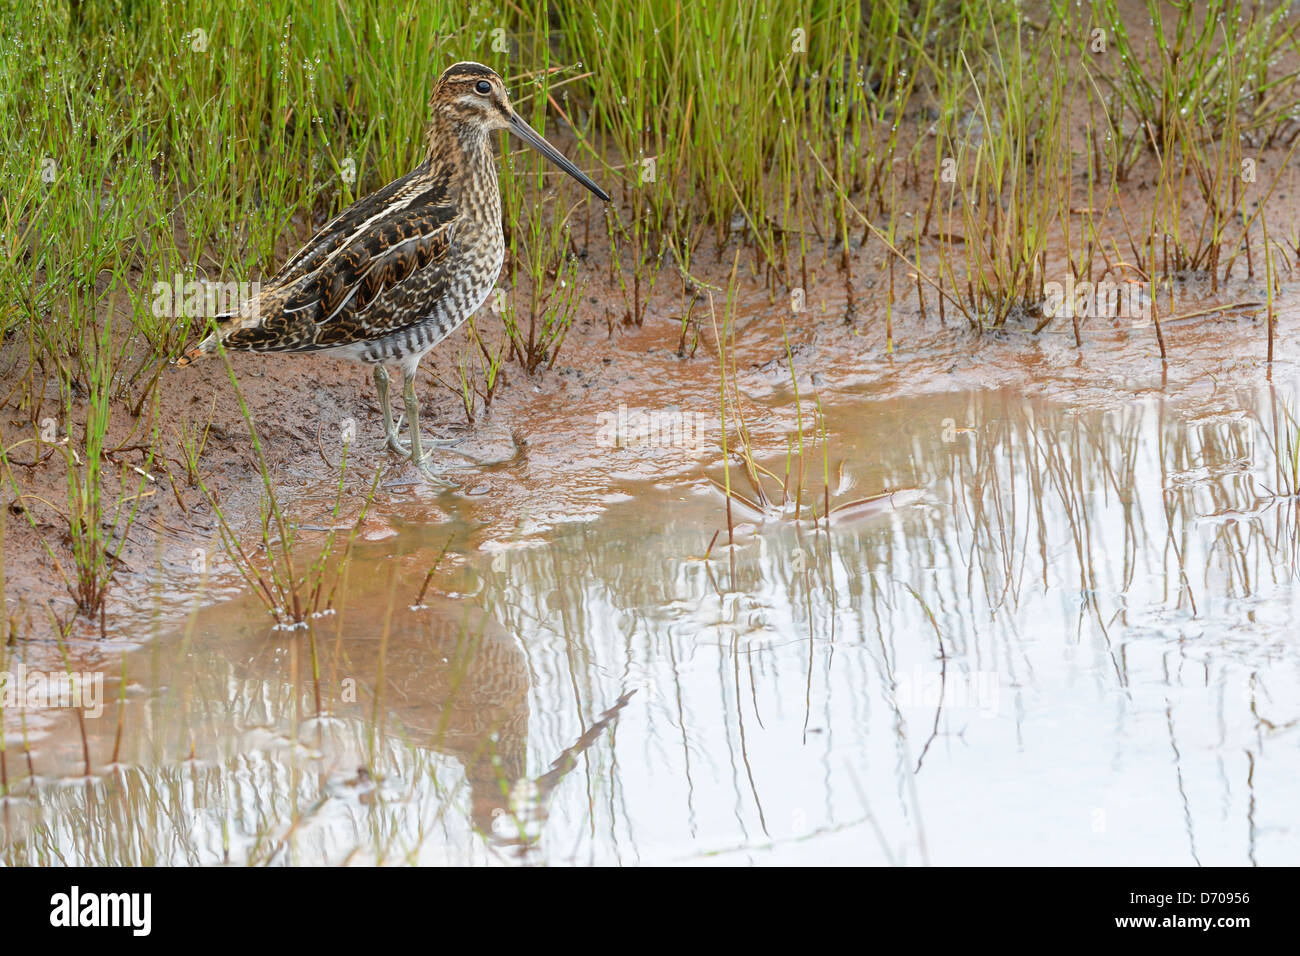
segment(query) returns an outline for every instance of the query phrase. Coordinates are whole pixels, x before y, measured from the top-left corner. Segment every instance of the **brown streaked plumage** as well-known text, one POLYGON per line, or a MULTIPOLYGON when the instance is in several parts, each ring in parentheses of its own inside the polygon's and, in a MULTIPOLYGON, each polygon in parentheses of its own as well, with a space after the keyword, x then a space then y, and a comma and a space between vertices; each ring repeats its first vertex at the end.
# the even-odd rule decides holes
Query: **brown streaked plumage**
POLYGON ((500 77, 488 67, 464 61, 448 68, 433 87, 425 160, 411 172, 348 207, 325 226, 238 312, 217 317, 216 329, 176 363, 182 367, 223 347, 258 352, 325 351, 374 366, 388 445, 423 466, 414 378, 421 358, 481 306, 498 279, 504 256, 500 201, 490 131, 509 129, 606 202, 610 197, 533 130, 513 110, 500 77), (399 439, 388 399, 389 364, 399 365, 403 374, 403 395, 411 439, 408 450, 399 439))

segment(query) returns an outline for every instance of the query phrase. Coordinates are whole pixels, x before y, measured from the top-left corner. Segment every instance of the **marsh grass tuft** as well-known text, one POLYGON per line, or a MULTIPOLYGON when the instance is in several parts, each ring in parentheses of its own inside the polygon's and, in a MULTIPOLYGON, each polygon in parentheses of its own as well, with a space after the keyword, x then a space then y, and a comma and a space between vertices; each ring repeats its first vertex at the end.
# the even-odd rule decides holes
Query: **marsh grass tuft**
POLYGON ((218 499, 200 475, 197 482, 217 520, 218 537, 235 570, 256 593, 279 626, 290 628, 307 627, 310 617, 332 610, 333 599, 355 542, 378 488, 383 468, 377 468, 340 552, 336 546, 344 502, 349 499, 347 476, 349 442, 345 442, 335 496, 323 542, 310 559, 306 571, 300 571, 295 525, 282 506, 253 416, 246 403, 224 348, 220 353, 248 432, 255 468, 262 484, 257 551, 251 554, 239 529, 232 525, 218 499))
MULTIPOLYGON (((1208 273, 1213 288, 1260 271, 1273 289, 1279 264, 1262 238, 1263 212, 1292 153, 1258 183, 1243 175, 1243 163, 1300 144, 1300 37, 1290 9, 1228 0, 1172 6, 1147 0, 1145 26, 1119 0, 1051 1, 1031 10, 1007 0, 917 0, 888 4, 649 0, 455 5, 446 2, 261 4, 108 0, 73 5, 4 3, 0 55, 0 324, 7 426, 0 440, 5 479, 21 509, 48 509, 67 530, 67 545, 38 532, 82 615, 99 613, 155 463, 170 476, 175 461, 191 484, 204 480, 204 433, 174 437, 157 422, 166 365, 209 318, 149 307, 155 282, 253 279, 276 268, 289 250, 347 204, 407 171, 419 161, 430 83, 444 64, 464 58, 488 63, 510 81, 519 109, 616 195, 604 210, 531 154, 507 152, 500 177, 510 245, 507 277, 489 333, 484 312, 454 386, 471 421, 507 382, 506 365, 537 374, 554 365, 585 297, 603 296, 609 331, 670 313, 681 323, 680 355, 695 354, 710 271, 740 266, 777 300, 842 286, 828 301, 858 331, 867 286, 875 282, 868 333, 895 353, 901 305, 915 294, 918 313, 983 333, 1017 323, 1040 332, 1059 319, 1042 311, 1046 279, 1144 282, 1162 357, 1168 354, 1160 316, 1175 314, 1175 276, 1208 273), (32 497, 31 468, 66 467, 62 502, 32 497), (1155 184, 1144 206, 1125 201, 1135 180, 1155 184), (130 463, 107 435, 129 433, 130 463), (55 419, 60 437, 41 439, 44 420, 55 419)), ((258 586, 292 620, 304 613, 288 566, 258 586)), ((266 505, 263 537, 285 547, 292 537, 277 504, 266 505)), ((735 402, 722 410, 744 449, 747 429, 735 402)), ((797 510, 817 496, 787 474, 797 510)), ((758 464, 740 460, 758 505, 758 464)), ((1087 344, 1077 315, 1073 341, 1087 344)))

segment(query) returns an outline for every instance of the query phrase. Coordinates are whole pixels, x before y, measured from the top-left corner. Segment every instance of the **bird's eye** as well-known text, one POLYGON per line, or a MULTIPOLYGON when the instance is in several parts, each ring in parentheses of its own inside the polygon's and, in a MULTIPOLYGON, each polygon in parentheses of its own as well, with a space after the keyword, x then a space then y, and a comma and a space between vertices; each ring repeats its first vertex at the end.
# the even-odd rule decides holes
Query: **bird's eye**
POLYGON ((475 88, 476 92, 482 95, 488 95, 491 91, 491 87, 489 82, 485 80, 481 80, 476 83, 475 88))

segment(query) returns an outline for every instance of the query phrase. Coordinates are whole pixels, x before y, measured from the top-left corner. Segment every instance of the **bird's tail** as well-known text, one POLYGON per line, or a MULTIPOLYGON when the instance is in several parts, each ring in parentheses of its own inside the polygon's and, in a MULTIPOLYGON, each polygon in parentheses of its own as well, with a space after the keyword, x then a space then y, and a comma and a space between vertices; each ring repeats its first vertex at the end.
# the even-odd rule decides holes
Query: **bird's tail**
POLYGON ((220 342, 224 341, 228 335, 239 328, 242 317, 239 311, 216 315, 211 321, 209 333, 192 348, 176 359, 173 364, 178 368, 186 367, 200 359, 213 354, 217 351, 220 342))
POLYGON ((180 368, 187 367, 202 358, 214 354, 223 342, 227 342, 232 334, 242 329, 259 325, 261 321, 261 297, 264 290, 260 290, 257 294, 242 303, 236 310, 215 315, 208 325, 208 333, 192 348, 188 350, 174 361, 174 366, 180 368))
POLYGON ((195 346, 173 361, 174 367, 179 368, 187 367, 200 359, 212 354, 216 349, 217 336, 213 334, 206 337, 195 346))

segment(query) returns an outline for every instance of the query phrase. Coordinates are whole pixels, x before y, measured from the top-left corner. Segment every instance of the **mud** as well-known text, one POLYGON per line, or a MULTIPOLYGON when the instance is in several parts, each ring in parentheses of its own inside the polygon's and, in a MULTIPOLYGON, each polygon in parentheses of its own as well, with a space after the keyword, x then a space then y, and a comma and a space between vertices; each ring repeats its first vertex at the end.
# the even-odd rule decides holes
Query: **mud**
MULTIPOLYGON (((599 311, 602 277, 593 269, 582 309, 552 367, 529 377, 510 364, 488 411, 478 402, 475 421, 467 423, 463 402, 446 383, 457 382, 456 360, 473 348, 460 333, 430 354, 419 391, 427 434, 465 438, 455 449, 436 453, 456 492, 421 483, 382 444, 382 424, 368 369, 326 356, 230 357, 261 438, 278 497, 305 527, 347 523, 328 518, 337 494, 345 422, 355 427, 356 440, 347 447, 346 499, 354 514, 379 468, 381 488, 362 535, 369 540, 392 533, 392 521, 443 522, 457 518, 478 526, 463 548, 495 548, 543 534, 557 523, 591 519, 634 492, 629 483, 699 475, 719 462, 718 354, 706 299, 692 310, 700 337, 691 355, 681 355, 682 317, 664 305, 650 307, 644 326, 608 329, 599 311), (465 456, 508 463, 478 469, 465 456)), ((1295 337, 1285 299, 1279 305, 1277 357, 1271 370, 1264 365, 1266 331, 1259 306, 1182 320, 1166 315, 1162 324, 1170 359, 1161 363, 1151 322, 1094 318, 1084 323, 1082 348, 1065 322, 1033 335, 1026 326, 980 334, 920 316, 914 302, 895 309, 893 349, 886 347, 882 317, 846 323, 845 292, 832 263, 815 272, 808 311, 796 314, 753 276, 736 300, 733 383, 749 401, 776 406, 746 420, 760 451, 782 447, 794 423, 792 383, 830 408, 847 392, 899 398, 973 388, 1008 388, 1089 408, 1159 393, 1174 400, 1213 395, 1217 385, 1290 374, 1295 337)), ((154 461, 111 591, 104 621, 80 619, 41 542, 49 543, 65 572, 73 573, 65 518, 50 507, 66 495, 63 461, 45 445, 41 464, 25 468, 22 448, 10 454, 26 497, 20 505, 10 489, 5 528, 6 597, 17 640, 49 641, 56 619, 78 640, 117 635, 116 617, 139 614, 158 577, 192 582, 199 552, 207 587, 216 596, 237 585, 217 536, 217 521, 201 489, 186 479, 181 433, 208 434, 202 457, 203 480, 250 549, 259 540, 259 504, 264 495, 248 432, 222 363, 216 360, 164 371, 158 409, 137 422, 116 404, 106 446, 129 483, 146 463, 138 435, 156 426, 170 449, 165 461, 154 461)), ((1257 286, 1242 281, 1217 298, 1180 299, 1178 313, 1263 299, 1257 286)), ((12 342, 4 363, 13 377, 26 357, 12 342)), ((10 422, 5 435, 16 436, 21 422, 10 422)))
MULTIPOLYGON (((5 803, 5 858, 28 863, 62 851, 83 862, 799 861, 990 862, 981 828, 994 830, 1009 859, 1107 861, 1126 844, 1130 862, 1249 862, 1294 852, 1287 687, 1295 652, 1287 611, 1296 598, 1293 445, 1298 327, 1287 262, 1277 303, 1276 361, 1266 361, 1261 282, 1238 276, 1213 295, 1201 276, 1160 292, 1165 362, 1151 321, 1103 318, 1031 331, 1032 320, 980 335, 897 291, 886 339, 887 264, 872 243, 851 253, 853 308, 834 252, 812 267, 802 312, 760 275, 741 271, 726 356, 729 449, 738 447, 736 395, 755 458, 779 476, 795 461, 802 413, 807 488, 832 506, 897 491, 831 529, 736 507, 731 527, 713 481, 724 482, 718 345, 706 291, 693 304, 685 354, 679 298, 653 299, 642 327, 607 325, 608 265, 589 257, 582 306, 553 366, 532 377, 507 364, 505 385, 466 423, 455 363, 473 351, 459 333, 429 356, 419 390, 426 431, 465 439, 437 456, 456 491, 419 483, 386 451, 369 370, 323 356, 231 357, 304 561, 331 528, 350 529, 379 478, 333 608, 304 631, 279 630, 224 554, 211 505, 186 478, 180 435, 208 428, 202 472, 245 550, 258 557, 264 490, 226 370, 218 360, 164 373, 158 403, 139 422, 114 405, 110 463, 151 473, 102 618, 78 617, 47 550, 70 572, 62 459, 13 466, 27 496, 4 511, 5 599, 13 628, 5 666, 102 675, 104 714, 90 721, 65 709, 5 709, 5 774, 19 796, 5 803), (166 439, 167 460, 148 463, 133 446, 156 426, 166 439), (1250 770, 1204 757, 1217 739, 1250 756, 1250 770), (355 424, 339 514, 334 512, 348 420, 355 424), (934 679, 967 695, 936 708, 934 679), (942 796, 981 783, 969 804, 942 796), (457 452, 505 463, 476 468, 457 452)), ((0 360, 6 385, 25 372, 26 346, 6 342, 0 360)), ((4 421, 5 447, 30 434, 31 423, 4 421)), ((695 267, 725 283, 729 254, 695 267)))

